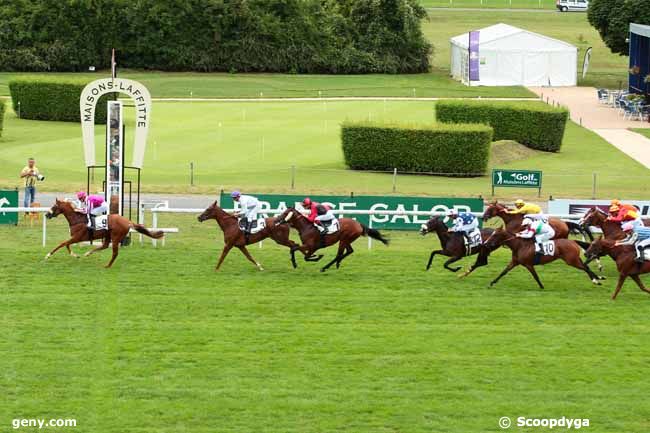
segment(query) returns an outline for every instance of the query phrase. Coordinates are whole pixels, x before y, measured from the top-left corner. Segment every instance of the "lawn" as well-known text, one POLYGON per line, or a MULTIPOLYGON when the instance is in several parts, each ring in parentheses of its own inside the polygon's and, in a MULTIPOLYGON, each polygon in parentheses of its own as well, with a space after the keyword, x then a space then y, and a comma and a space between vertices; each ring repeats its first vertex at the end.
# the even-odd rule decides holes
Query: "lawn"
POLYGON ((579 85, 601 87, 618 88, 621 80, 624 86, 627 82, 627 58, 614 54, 606 47, 595 29, 588 24, 586 13, 541 13, 537 12, 475 11, 429 10, 430 21, 423 23, 423 29, 428 39, 434 43, 436 50, 432 65, 448 74, 450 58, 449 38, 471 30, 483 28, 498 23, 505 23, 571 43, 579 48, 578 61, 579 85), (581 78, 584 51, 589 47, 593 47, 591 61, 588 73, 585 79, 581 78))
POLYGON ((650 138, 650 129, 646 128, 635 128, 637 129, 632 129, 632 131, 643 135, 649 138, 650 138))
MULTIPOLYGON (((385 119, 415 122, 434 122, 433 102, 397 101, 347 101, 343 102, 281 102, 236 103, 232 102, 154 103, 152 123, 143 174, 144 191, 184 193, 196 192, 213 194, 222 189, 240 188, 257 192, 290 192, 291 166, 296 166, 295 192, 320 193, 392 194, 392 174, 346 171, 340 145, 339 126, 344 119, 385 119), (195 186, 190 186, 190 163, 194 163, 195 186)), ((496 168, 522 168, 544 170, 542 197, 592 197, 593 172, 597 173, 597 196, 601 198, 616 196, 636 197, 648 174, 647 170, 596 135, 569 122, 561 152, 557 154, 536 152, 522 160, 513 160, 502 163, 496 168), (614 161, 617 169, 609 170, 614 161)), ((4 134, 0 140, 0 187, 19 187, 18 173, 27 157, 34 156, 47 180, 39 185, 42 190, 70 192, 85 187, 86 171, 83 160, 79 125, 72 123, 42 122, 17 119, 10 111, 6 117, 4 134)), ((491 192, 489 177, 464 179, 402 174, 397 177, 397 193, 442 196, 489 196, 491 192)), ((503 199, 517 196, 536 197, 537 190, 501 189, 496 192, 503 199)), ((127 109, 127 147, 131 145, 132 112, 127 109)), ((103 139, 104 128, 97 129, 98 155, 104 155, 99 146, 103 139)), ((101 189, 99 173, 95 189, 101 189)))
POLYGON ((453 7, 462 8, 510 9, 539 9, 556 10, 556 5, 555 0, 420 0, 420 4, 428 8, 455 8, 453 7))
MULTIPOLYGON (((276 74, 189 73, 120 71, 118 76, 140 81, 146 85, 153 97, 196 98, 221 98, 328 97, 360 97, 364 96, 403 97, 534 97, 533 93, 522 87, 479 87, 470 88, 450 78, 447 72, 439 71, 423 74, 399 75, 374 74, 364 75, 300 75, 276 74)), ((104 71, 95 73, 69 74, 38 74, 53 77, 76 77, 91 80, 107 77, 111 72, 104 71)), ((15 73, 0 73, 0 95, 9 95, 8 82, 15 73)))
MULTIPOLYGON (((237 251, 227 258, 221 274, 212 271, 221 244, 213 221, 200 224, 192 217, 165 216, 162 223, 182 229, 161 249, 137 245, 124 249, 112 270, 103 269, 108 253, 77 260, 60 253, 44 263, 39 228, 0 227, 0 258, 6 271, 0 281, 0 323, 2 335, 0 424, 9 432, 12 418, 75 418, 76 429, 47 429, 53 432, 105 433, 222 432, 497 432, 499 417, 590 418, 590 432, 640 432, 649 430, 650 410, 644 398, 650 383, 645 367, 649 358, 647 309, 650 298, 628 282, 616 303, 609 300, 615 277, 613 263, 607 258, 605 287, 593 287, 584 274, 557 263, 537 270, 547 289, 539 291, 525 270, 517 268, 492 289, 486 286, 504 267, 509 255, 499 252, 490 265, 464 281, 442 268, 438 257, 431 272, 424 272, 425 261, 436 242, 413 233, 390 233, 393 244, 368 251, 363 240, 339 270, 321 274, 316 265, 300 262, 297 270, 290 269, 287 251, 267 242, 262 249, 253 246, 250 251, 267 269, 258 273, 237 251)), ((60 218, 49 225, 49 249, 67 236, 67 227, 60 218)))

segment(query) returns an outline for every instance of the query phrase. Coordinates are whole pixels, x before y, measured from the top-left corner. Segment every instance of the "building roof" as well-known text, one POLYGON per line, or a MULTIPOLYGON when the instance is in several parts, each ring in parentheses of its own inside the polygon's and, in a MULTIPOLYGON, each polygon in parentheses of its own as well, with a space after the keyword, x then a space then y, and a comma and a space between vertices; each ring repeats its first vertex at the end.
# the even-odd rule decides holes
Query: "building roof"
POLYGON ((639 35, 650 38, 650 26, 646 25, 631 23, 630 24, 630 32, 639 35))
MULTIPOLYGON (((537 50, 542 47, 545 51, 564 50, 570 49, 577 50, 576 47, 566 42, 543 35, 502 23, 501 23, 478 30, 480 32, 479 43, 480 46, 486 48, 498 48, 505 51, 537 50)), ((468 48, 469 40, 469 32, 450 38, 450 43, 464 48, 468 48)))

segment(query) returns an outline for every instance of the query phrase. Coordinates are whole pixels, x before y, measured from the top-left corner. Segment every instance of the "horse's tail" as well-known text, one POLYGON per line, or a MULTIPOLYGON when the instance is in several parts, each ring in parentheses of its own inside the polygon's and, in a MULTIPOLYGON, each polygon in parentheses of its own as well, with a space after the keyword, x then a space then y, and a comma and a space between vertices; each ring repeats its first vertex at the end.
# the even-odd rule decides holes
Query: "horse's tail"
POLYGON ((389 244, 389 240, 382 235, 378 230, 370 228, 362 224, 361 225, 363 229, 363 234, 364 236, 368 236, 374 239, 381 241, 384 245, 388 245, 389 244))
POLYGON ((165 232, 161 231, 156 231, 152 232, 147 229, 144 225, 133 223, 131 223, 131 227, 135 229, 137 232, 145 235, 151 238, 155 239, 159 239, 163 237, 165 232))
POLYGON ((593 242, 593 235, 588 227, 581 226, 581 225, 572 221, 565 221, 565 222, 569 229, 569 234, 580 235, 589 240, 593 242))

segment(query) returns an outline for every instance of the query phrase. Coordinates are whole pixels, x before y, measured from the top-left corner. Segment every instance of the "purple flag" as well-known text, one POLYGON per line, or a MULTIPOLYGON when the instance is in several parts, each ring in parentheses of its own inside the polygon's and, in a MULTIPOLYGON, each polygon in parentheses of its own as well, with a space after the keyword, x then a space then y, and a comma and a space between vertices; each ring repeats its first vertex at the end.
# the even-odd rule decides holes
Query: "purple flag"
POLYGON ((479 31, 470 31, 469 34, 469 81, 479 81, 479 31))

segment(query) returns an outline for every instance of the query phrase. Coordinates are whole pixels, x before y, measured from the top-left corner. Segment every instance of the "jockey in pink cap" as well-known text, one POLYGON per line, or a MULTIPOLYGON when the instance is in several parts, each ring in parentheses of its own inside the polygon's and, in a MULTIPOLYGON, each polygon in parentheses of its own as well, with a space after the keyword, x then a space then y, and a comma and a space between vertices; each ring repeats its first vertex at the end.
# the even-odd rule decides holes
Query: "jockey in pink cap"
POLYGON ((90 226, 90 230, 95 231, 95 217, 109 212, 108 205, 104 199, 104 197, 99 195, 87 195, 85 191, 80 191, 77 193, 77 197, 82 207, 80 208, 76 208, 75 211, 88 215, 90 226))

